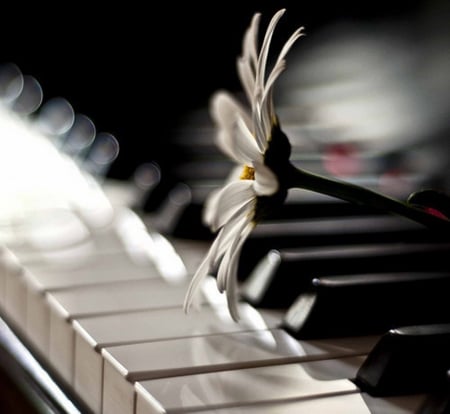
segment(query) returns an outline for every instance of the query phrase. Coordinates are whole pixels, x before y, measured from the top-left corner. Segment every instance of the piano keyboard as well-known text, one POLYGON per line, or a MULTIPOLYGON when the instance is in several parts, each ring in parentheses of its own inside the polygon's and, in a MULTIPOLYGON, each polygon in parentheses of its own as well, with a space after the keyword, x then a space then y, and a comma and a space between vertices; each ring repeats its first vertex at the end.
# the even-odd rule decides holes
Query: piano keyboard
MULTIPOLYGON (((36 381, 41 394, 55 412, 100 414, 265 413, 443 413, 448 404, 450 360, 447 350, 450 319, 445 298, 450 279, 450 270, 445 259, 450 250, 449 241, 411 222, 309 192, 291 193, 281 211, 256 229, 244 247, 239 271, 241 320, 238 324, 230 318, 224 297, 217 292, 213 277, 204 281, 200 306, 186 315, 182 307, 189 280, 208 249, 212 235, 201 224, 201 210, 206 194, 223 179, 228 166, 225 161, 209 177, 185 164, 176 173, 186 173, 186 182, 161 182, 146 193, 146 211, 137 208, 133 185, 105 178, 105 167, 115 159, 114 140, 109 140, 108 162, 95 165, 95 157, 86 156, 96 139, 104 139, 109 134, 93 134, 87 117, 70 113, 66 104, 50 108, 72 119, 71 127, 39 129, 25 117, 16 118, 10 103, 4 101, 0 113, 5 135, 18 134, 26 144, 33 143, 53 169, 35 180, 46 180, 36 191, 25 178, 18 189, 7 187, 12 203, 1 207, 0 310, 3 319, 1 345, 36 381), (383 376, 384 359, 407 336, 413 345, 423 340, 423 347, 410 347, 417 351, 417 365, 431 376, 428 383, 396 393, 390 385, 385 392, 363 381, 375 371, 383 376), (393 327, 401 333, 398 342, 386 339, 393 327), (70 192, 54 177, 59 173, 69 185, 70 192), (419 324, 418 333, 408 336, 408 327, 419 324)), ((205 162, 205 154, 217 154, 202 141, 197 161, 205 162)), ((391 375, 403 382, 409 373, 395 370, 395 358, 391 375)), ((42 160, 31 160, 30 172, 42 167, 42 160)), ((48 109, 42 112, 41 122, 48 121, 48 109)), ((14 147, 12 156, 20 157, 20 151, 14 147)), ((417 182, 407 175, 404 182, 417 182)))

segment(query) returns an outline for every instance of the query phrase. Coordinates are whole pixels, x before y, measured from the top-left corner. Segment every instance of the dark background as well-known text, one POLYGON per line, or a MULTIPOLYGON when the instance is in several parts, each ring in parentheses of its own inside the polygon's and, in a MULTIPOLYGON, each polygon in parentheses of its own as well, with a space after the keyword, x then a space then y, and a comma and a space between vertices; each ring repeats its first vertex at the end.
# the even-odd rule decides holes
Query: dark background
POLYGON ((167 163, 167 152, 174 129, 182 124, 184 116, 194 109, 206 106, 211 93, 218 88, 237 89, 238 85, 235 69, 235 60, 241 49, 242 36, 254 12, 260 11, 267 20, 278 9, 286 7, 287 11, 276 33, 288 35, 299 26, 305 26, 307 35, 314 36, 325 26, 337 21, 377 21, 383 19, 399 19, 405 21, 440 7, 441 1, 401 1, 354 2, 246 1, 216 2, 146 2, 138 5, 127 2, 109 3, 103 6, 93 3, 60 2, 51 7, 42 3, 32 6, 21 4, 13 10, 3 10, 1 20, 1 33, 0 62, 14 62, 26 74, 33 75, 42 85, 45 99, 61 96, 67 99, 76 111, 88 115, 94 122, 98 130, 112 133, 120 142, 121 152, 108 175, 127 179, 140 163, 155 160, 167 163))

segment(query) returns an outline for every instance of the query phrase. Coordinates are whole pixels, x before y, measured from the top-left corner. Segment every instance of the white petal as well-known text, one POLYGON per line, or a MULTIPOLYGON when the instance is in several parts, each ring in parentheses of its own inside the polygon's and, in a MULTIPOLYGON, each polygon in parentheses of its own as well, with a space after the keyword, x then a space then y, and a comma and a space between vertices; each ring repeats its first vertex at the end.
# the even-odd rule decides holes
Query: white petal
POLYGON ((252 133, 243 119, 239 117, 237 120, 237 130, 235 135, 236 143, 235 141, 234 151, 237 158, 241 159, 243 163, 248 163, 255 160, 257 161, 263 159, 263 153, 266 147, 265 145, 260 145, 256 138, 252 133))
POLYGON ((231 159, 236 162, 241 163, 236 157, 233 150, 234 144, 234 131, 230 131, 229 129, 222 129, 217 130, 216 137, 216 142, 221 151, 231 159))
POLYGON ((255 87, 255 74, 249 61, 249 60, 242 57, 238 59, 236 65, 239 78, 242 85, 245 93, 250 104, 253 97, 253 91, 255 87))
POLYGON ((259 57, 258 61, 257 74, 257 87, 263 89, 263 86, 265 77, 265 73, 271 40, 276 26, 279 20, 285 12, 285 9, 281 9, 273 16, 269 24, 265 34, 261 48, 259 57))
POLYGON ((248 163, 256 157, 262 157, 257 153, 259 152, 255 140, 250 131, 251 119, 239 102, 226 92, 220 92, 215 94, 211 101, 210 111, 213 118, 219 126, 219 131, 217 135, 217 143, 221 150, 231 158, 240 163, 248 163))
MULTIPOLYGON (((219 290, 221 291, 225 290, 230 276, 235 275, 237 267, 237 263, 233 263, 233 260, 236 259, 236 253, 240 252, 238 248, 245 240, 241 240, 244 233, 247 238, 250 231, 246 229, 252 221, 251 217, 244 215, 239 218, 232 226, 228 226, 230 232, 233 236, 232 241, 226 251, 220 264, 217 277, 217 285, 219 290)), ((238 255, 237 259, 239 259, 238 255)))
POLYGON ((267 196, 272 195, 278 191, 279 186, 277 177, 270 168, 263 164, 254 164, 255 170, 255 175, 254 190, 257 195, 263 196, 267 196))
POLYGON ((220 91, 215 93, 211 99, 210 104, 210 110, 213 120, 219 124, 219 126, 227 128, 230 125, 232 129, 236 119, 236 112, 250 125, 251 120, 245 108, 232 95, 225 91, 220 91))
POLYGON ((206 199, 204 205, 202 216, 203 223, 209 227, 211 225, 213 218, 216 213, 218 200, 219 200, 221 191, 222 191, 223 187, 233 182, 239 181, 242 173, 243 167, 239 165, 232 168, 229 174, 225 180, 224 185, 219 188, 212 190, 206 199))
POLYGON ((219 261, 223 261, 223 257, 233 243, 235 239, 239 237, 242 225, 240 223, 246 220, 245 214, 244 216, 237 216, 230 220, 225 227, 220 230, 207 253, 191 280, 184 301, 184 305, 183 305, 185 312, 188 312, 190 308, 195 302, 196 296, 199 291, 200 285, 209 274, 211 270, 217 267, 219 261))
POLYGON ((221 234, 219 234, 214 241, 211 246, 207 254, 193 276, 189 285, 184 301, 184 305, 183 305, 185 312, 188 312, 193 303, 194 303, 195 297, 199 290, 200 285, 209 273, 212 265, 217 259, 216 255, 220 249, 219 246, 221 242, 221 234))
POLYGON ((251 23, 244 36, 242 47, 242 54, 237 61, 238 74, 249 102, 251 102, 253 98, 253 90, 255 86, 256 67, 257 63, 258 55, 257 51, 259 26, 261 14, 257 12, 253 17, 251 23))
POLYGON ((218 204, 222 188, 217 188, 210 193, 205 201, 202 213, 202 221, 206 226, 211 227, 214 219, 217 213, 218 204))
POLYGON ((261 98, 261 104, 263 108, 264 113, 267 117, 269 126, 271 123, 271 119, 273 116, 272 112, 271 97, 271 92, 274 84, 277 79, 284 70, 286 66, 286 61, 282 60, 276 63, 278 64, 273 68, 267 80, 263 94, 261 98), (268 103, 266 105, 266 98, 268 103))
POLYGON ((260 13, 256 13, 253 17, 248 31, 248 36, 245 40, 243 49, 244 53, 248 56, 253 65, 256 65, 257 59, 258 34, 261 15, 260 13))
POLYGON ((290 49, 299 37, 304 36, 303 27, 300 27, 293 33, 283 47, 277 59, 277 62, 283 60, 289 51, 290 49))
POLYGON ((254 180, 238 180, 240 181, 233 182, 227 185, 221 190, 215 203, 215 212, 211 212, 211 220, 210 224, 213 231, 215 231, 220 228, 237 214, 247 213, 251 208, 250 203, 256 198, 253 188, 254 180))
POLYGON ((201 284, 208 274, 209 264, 209 259, 207 255, 193 276, 187 290, 184 300, 183 306, 185 313, 188 313, 192 305, 197 305, 196 300, 196 296, 198 293, 200 284, 201 284))
POLYGON ((229 265, 228 275, 225 282, 226 283, 225 290, 226 290, 228 306, 230 314, 235 321, 239 321, 239 313, 237 305, 237 299, 238 301, 237 292, 237 273, 241 252, 244 244, 254 227, 254 223, 250 222, 247 222, 241 232, 240 238, 236 244, 231 246, 230 251, 232 252, 232 256, 229 265))
POLYGON ((283 47, 272 70, 265 83, 264 91, 262 97, 262 101, 264 101, 271 90, 275 81, 285 69, 286 63, 284 59, 290 49, 298 38, 304 35, 303 30, 303 26, 294 32, 290 37, 283 47))

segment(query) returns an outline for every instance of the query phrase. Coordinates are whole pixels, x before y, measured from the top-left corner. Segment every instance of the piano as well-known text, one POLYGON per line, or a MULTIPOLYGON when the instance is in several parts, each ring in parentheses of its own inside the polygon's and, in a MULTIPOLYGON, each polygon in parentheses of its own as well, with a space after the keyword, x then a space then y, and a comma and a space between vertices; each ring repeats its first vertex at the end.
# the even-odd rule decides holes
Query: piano
MULTIPOLYGON (((89 118, 77 112, 64 100, 41 103, 35 81, 10 65, 2 71, 0 121, 2 144, 2 167, 14 171, 1 182, 8 201, 1 205, 0 298, 0 360, 5 388, 12 392, 5 412, 110 414, 191 413, 241 414, 246 413, 444 413, 449 411, 450 359, 450 316, 447 297, 450 269, 446 258, 450 250, 448 238, 406 220, 306 191, 293 191, 282 208, 256 229, 245 245, 239 267, 241 321, 237 323, 229 316, 225 299, 216 289, 214 277, 204 281, 199 307, 185 315, 182 305, 190 278, 207 251, 213 236, 200 220, 205 196, 223 180, 231 167, 211 144, 212 129, 203 113, 194 114, 173 145, 191 144, 190 162, 176 166, 168 181, 155 164, 141 166, 136 182, 123 182, 108 178, 107 170, 117 155, 117 141, 110 134, 98 133, 89 118), (23 144, 32 149, 27 172, 13 162, 23 155, 23 144)), ((390 159, 407 164, 419 149, 434 155, 434 145, 412 142, 413 150, 403 153, 390 148, 391 142, 382 147, 389 155, 374 153, 370 144, 362 155, 371 171, 348 178, 403 196, 420 185, 445 181, 445 160, 423 169, 407 169, 397 176, 390 176, 390 159)), ((323 141, 296 141, 300 127, 293 122, 287 126, 293 137, 296 160, 322 172, 326 165, 317 157, 324 146, 323 141)), ((325 134, 308 124, 301 132, 325 134)), ((283 115, 289 120, 293 107, 286 104, 283 115)))

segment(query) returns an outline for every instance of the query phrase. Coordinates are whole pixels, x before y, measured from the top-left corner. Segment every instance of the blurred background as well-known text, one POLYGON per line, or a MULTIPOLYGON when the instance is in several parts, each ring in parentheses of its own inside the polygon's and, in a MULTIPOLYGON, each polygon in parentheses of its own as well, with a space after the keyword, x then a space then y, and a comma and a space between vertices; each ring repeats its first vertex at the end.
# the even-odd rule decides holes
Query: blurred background
POLYGON ((120 144, 120 153, 108 173, 113 178, 128 179, 140 163, 155 161, 161 165, 177 163, 184 157, 183 150, 172 150, 172 141, 193 111, 206 107, 211 94, 218 88, 239 89, 234 62, 241 50, 242 36, 254 12, 263 12, 263 23, 283 6, 288 9, 277 30, 274 42, 283 42, 296 27, 304 25, 307 36, 297 42, 288 58, 288 69, 280 82, 278 102, 287 125, 298 121, 308 124, 313 139, 322 144, 329 139, 351 141, 381 139, 387 146, 395 136, 404 143, 447 132, 450 107, 450 38, 448 2, 436 0, 344 2, 254 1, 196 2, 109 3, 104 6, 71 2, 63 2, 51 7, 39 3, 2 10, 0 62, 13 62, 26 74, 34 76, 43 88, 44 100, 62 96, 71 103, 75 111, 89 116, 98 130, 114 134, 120 144))

